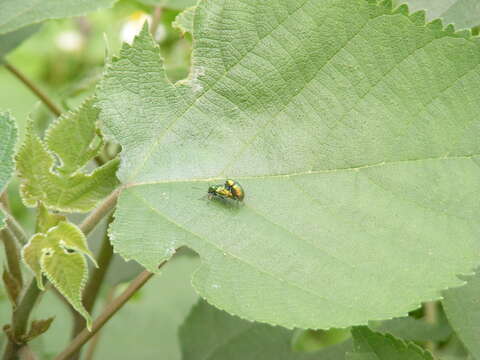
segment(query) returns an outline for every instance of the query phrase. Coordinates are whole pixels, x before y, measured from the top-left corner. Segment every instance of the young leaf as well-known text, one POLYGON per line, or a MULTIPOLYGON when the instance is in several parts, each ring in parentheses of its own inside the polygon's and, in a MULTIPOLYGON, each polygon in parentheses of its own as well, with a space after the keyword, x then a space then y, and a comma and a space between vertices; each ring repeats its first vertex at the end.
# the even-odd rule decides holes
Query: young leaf
MULTIPOLYGON (((0 194, 3 192, 11 177, 14 165, 13 160, 14 149, 17 139, 17 130, 14 119, 10 113, 6 112, 0 112, 0 188, 0 194)), ((0 207, 0 230, 4 225, 4 214, 0 207)))
POLYGON ((447 317, 456 333, 460 339, 465 345, 471 353, 475 359, 480 359, 480 344, 479 340, 480 328, 480 273, 471 277, 467 278, 467 284, 462 287, 445 291, 444 294, 443 304, 447 317))
POLYGON ((50 317, 50 318, 42 320, 34 320, 32 321, 30 329, 28 333, 23 340, 26 342, 28 342, 39 336, 48 330, 54 319, 54 317, 50 317))
POLYGON ((480 24, 480 2, 477 0, 394 0, 397 5, 404 3, 408 3, 410 6, 412 11, 426 10, 428 19, 432 20, 438 18, 442 18, 445 24, 453 24, 458 29, 466 29, 471 28, 480 24))
POLYGON ((347 355, 346 360, 434 360, 430 353, 413 343, 405 342, 390 335, 384 335, 374 332, 367 327, 358 327, 351 330, 354 341, 354 352, 347 355))
POLYGON ((44 0, 40 1, 22 0, 2 0, 0 3, 0 34, 10 32, 28 25, 38 23, 48 19, 55 19, 83 15, 89 12, 105 7, 112 6, 115 0, 44 0))
POLYGON ((194 6, 197 2, 197 0, 138 0, 142 3, 149 5, 176 10, 182 10, 189 7, 194 6))
POLYGON ((88 162, 97 155, 103 143, 96 127, 98 111, 93 108, 93 98, 85 102, 76 112, 70 113, 61 117, 48 128, 44 143, 29 127, 24 143, 16 157, 18 174, 21 181, 21 192, 24 203, 28 206, 35 207, 40 200, 48 209, 72 212, 85 212, 91 210, 103 198, 113 191, 119 185, 115 175, 118 165, 118 160, 113 160, 94 170, 91 174, 87 174, 84 169, 88 162))
POLYGON ((197 7, 191 7, 187 9, 186 9, 178 15, 172 25, 174 28, 178 28, 183 34, 188 33, 192 34, 193 32, 193 25, 195 13, 195 8, 197 7))
POLYGON ((255 359, 310 360, 308 359, 336 360, 342 357, 348 348, 346 344, 339 345, 327 350, 307 353, 292 351, 292 340, 293 332, 283 328, 246 321, 230 315, 208 304, 204 301, 201 301, 193 307, 192 311, 180 328, 179 335, 184 360, 219 360, 228 359, 232 360, 255 359))
POLYGON ((425 25, 423 15, 392 11, 390 2, 378 6, 375 1, 351 0, 246 0, 200 1, 196 8, 192 73, 188 80, 172 85, 165 76, 158 48, 145 29, 132 46, 126 45, 109 68, 99 90, 100 117, 108 135, 122 145, 120 178, 128 187, 120 197, 111 234, 115 250, 128 259, 134 259, 152 271, 182 244, 194 249, 204 259, 192 282, 200 295, 219 308, 248 319, 290 327, 313 328, 344 327, 372 320, 403 316, 422 302, 440 298, 440 290, 462 284, 455 274, 470 273, 479 261, 480 166, 480 94, 477 90, 480 79, 480 42, 466 35, 443 30, 440 23, 425 25), (228 176, 240 181, 246 192, 244 206, 236 206, 205 198, 209 184, 222 184, 228 176))
POLYGON ((70 303, 87 321, 87 326, 91 327, 91 318, 84 308, 81 299, 81 294, 87 278, 88 270, 84 255, 87 255, 96 264, 92 254, 89 249, 84 234, 73 224, 63 221, 51 228, 45 233, 38 233, 34 235, 21 251, 25 262, 35 275, 40 289, 44 290, 43 279, 45 275, 51 283, 61 292, 70 303))

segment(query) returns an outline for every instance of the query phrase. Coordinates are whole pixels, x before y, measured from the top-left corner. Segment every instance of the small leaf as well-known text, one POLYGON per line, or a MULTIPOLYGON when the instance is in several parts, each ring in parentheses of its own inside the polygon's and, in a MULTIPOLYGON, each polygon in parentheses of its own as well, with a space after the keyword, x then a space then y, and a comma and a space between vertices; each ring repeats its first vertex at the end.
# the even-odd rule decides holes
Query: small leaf
POLYGON ((24 203, 28 206, 35 207, 40 200, 48 209, 71 212, 85 212, 91 210, 103 198, 113 191, 119 185, 115 173, 118 166, 118 160, 113 160, 96 169, 90 174, 85 173, 84 168, 87 164, 99 151, 103 143, 95 124, 97 119, 98 111, 93 108, 93 100, 89 99, 75 112, 71 112, 61 117, 51 125, 47 131, 45 143, 41 141, 30 125, 23 144, 16 157, 18 174, 21 181, 21 193, 24 203))
POLYGON ((61 221, 55 226, 49 229, 45 234, 41 233, 35 234, 25 246, 22 251, 24 261, 33 272, 35 274, 39 288, 44 290, 43 279, 43 274, 59 290, 76 310, 86 319, 88 328, 91 326, 91 318, 84 308, 81 299, 81 295, 87 279, 88 269, 84 255, 90 257, 96 266, 93 256, 88 247, 85 237, 78 227, 71 223, 65 221, 61 221))
POLYGON ((204 301, 200 301, 193 309, 179 330, 179 334, 183 356, 182 360, 222 360, 226 359, 233 360, 258 359, 311 360, 336 360, 342 357, 349 345, 343 344, 320 351, 306 353, 294 351, 292 347, 293 332, 287 329, 254 322, 250 322, 228 314, 210 305, 204 301))
POLYGON ((178 15, 177 16, 172 24, 173 27, 179 29, 183 34, 188 33, 192 34, 193 32, 193 25, 196 7, 195 6, 186 9, 178 15))
POLYGON ((346 360, 434 360, 430 353, 413 343, 409 342, 405 342, 390 335, 384 335, 374 332, 367 327, 362 326, 352 329, 352 334, 354 341, 354 352, 347 354, 346 360))
MULTIPOLYGON (((12 174, 14 164, 13 159, 14 149, 17 139, 17 130, 14 119, 10 113, 6 112, 0 112, 0 195, 8 183, 12 174)), ((4 221, 5 215, 0 208, 0 230, 4 225, 4 221)))
POLYGON ((28 342, 42 334, 48 330, 54 319, 54 317, 50 317, 50 318, 42 320, 36 320, 32 321, 31 326, 29 331, 25 336, 23 341, 28 342))
POLYGON ((5 267, 2 276, 6 291, 9 299, 14 306, 16 306, 18 297, 22 289, 21 286, 17 280, 17 279, 12 276, 5 267))
POLYGON ((198 0, 139 0, 140 2, 145 4, 147 5, 151 5, 174 10, 182 10, 186 8, 190 7, 196 4, 198 0))
POLYGON ((444 292, 443 306, 451 325, 460 339, 471 353, 475 359, 480 359, 480 343, 479 339, 480 329, 480 271, 473 276, 463 279, 468 282, 464 286, 448 290, 444 292))
POLYGON ((116 0, 84 0, 80 1, 76 0, 44 0, 40 1, 22 0, 2 0, 0 3, 0 34, 10 32, 28 25, 38 23, 48 19, 55 19, 83 15, 89 12, 105 7, 111 6, 116 0))

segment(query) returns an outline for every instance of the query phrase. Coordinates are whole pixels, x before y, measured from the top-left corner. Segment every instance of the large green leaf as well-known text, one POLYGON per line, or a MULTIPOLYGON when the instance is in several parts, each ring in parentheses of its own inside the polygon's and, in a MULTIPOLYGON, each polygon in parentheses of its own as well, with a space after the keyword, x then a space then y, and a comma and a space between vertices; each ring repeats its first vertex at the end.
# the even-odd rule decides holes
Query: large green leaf
MULTIPOLYGON (((8 183, 12 174, 14 166, 13 156, 14 154, 14 149, 17 139, 17 130, 14 119, 10 113, 6 112, 0 112, 0 140, 1 138, 0 147, 0 195, 8 183)), ((4 224, 4 214, 0 208, 0 228, 2 228, 4 224)))
POLYGON ((448 318, 453 328, 456 332, 458 336, 472 354, 475 359, 480 359, 480 344, 479 340, 480 328, 480 272, 473 276, 468 278, 465 286, 444 292, 444 296, 443 305, 448 318))
POLYGON ((116 0, 2 0, 0 3, 0 34, 10 32, 31 24, 38 23, 48 19, 55 19, 83 15, 89 12, 105 7, 111 6, 116 0))
POLYGON ((21 181, 21 193, 24 203, 28 206, 35 207, 40 200, 49 209, 72 212, 85 212, 94 208, 99 201, 113 191, 118 185, 118 181, 115 175, 118 165, 118 160, 113 160, 89 173, 86 169, 88 162, 98 154, 103 144, 102 138, 98 134, 96 124, 98 112, 93 106, 93 99, 89 99, 74 112, 67 113, 54 122, 48 129, 44 141, 37 136, 31 126, 28 130, 23 144, 16 157, 18 174, 21 181))
POLYGON ((396 4, 408 3, 412 11, 426 10, 428 19, 432 20, 438 18, 442 18, 446 24, 454 24, 456 28, 471 28, 480 24, 480 2, 477 0, 395 0, 396 4))
POLYGON ((408 16, 404 7, 393 13, 389 4, 377 6, 373 1, 355 0, 222 0, 201 1, 195 12, 193 66, 190 78, 175 85, 167 81, 157 48, 146 30, 112 62, 99 91, 100 117, 110 138, 122 144, 122 164, 118 174, 127 187, 121 196, 111 231, 114 247, 123 257, 134 259, 152 271, 178 247, 185 244, 199 253, 203 261, 192 282, 202 297, 221 309, 245 318, 291 327, 314 328, 340 327, 404 315, 424 301, 438 299, 442 289, 462 284, 455 274, 470 273, 479 261, 480 161, 480 94, 477 90, 480 79, 480 41, 442 30, 441 23, 425 25, 422 15, 408 16), (234 206, 205 198, 209 184, 222 183, 227 175, 240 181, 246 190, 245 206, 234 206))
POLYGON ((292 331, 278 327, 246 321, 230 315, 209 305, 201 300, 194 308, 179 331, 183 360, 222 360, 226 359, 237 360, 269 359, 284 360, 307 360, 311 359, 334 360, 340 359, 349 348, 343 344, 318 352, 305 353, 292 351, 292 331))
POLYGON ((352 334, 354 341, 354 352, 347 355, 346 359, 349 360, 433 360, 432 355, 413 343, 407 343, 390 335, 384 335, 374 332, 367 327, 360 327, 352 329, 352 334))

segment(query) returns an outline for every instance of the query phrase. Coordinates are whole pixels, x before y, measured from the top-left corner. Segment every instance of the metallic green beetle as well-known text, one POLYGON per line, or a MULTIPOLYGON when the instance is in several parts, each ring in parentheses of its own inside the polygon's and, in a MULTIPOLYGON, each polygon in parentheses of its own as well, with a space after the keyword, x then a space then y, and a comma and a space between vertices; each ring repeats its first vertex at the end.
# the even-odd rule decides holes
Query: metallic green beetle
POLYGON ((243 201, 245 196, 245 192, 242 186, 236 181, 232 179, 227 179, 225 183, 225 187, 232 195, 234 200, 243 201))
POLYGON ((208 195, 210 199, 213 198, 230 199, 234 199, 234 195, 227 188, 222 185, 211 185, 208 190, 208 195))

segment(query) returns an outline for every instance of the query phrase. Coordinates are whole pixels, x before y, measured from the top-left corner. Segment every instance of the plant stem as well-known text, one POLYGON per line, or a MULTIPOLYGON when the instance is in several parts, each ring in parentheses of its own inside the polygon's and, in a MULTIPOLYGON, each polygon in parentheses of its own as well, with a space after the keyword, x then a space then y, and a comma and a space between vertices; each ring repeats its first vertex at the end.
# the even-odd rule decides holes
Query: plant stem
POLYGON ((59 107, 41 90, 29 79, 18 69, 11 64, 4 60, 3 64, 7 70, 8 70, 23 83, 49 108, 51 112, 57 116, 61 116, 61 111, 59 107))
MULTIPOLYGON (((436 324, 437 320, 438 310, 437 306, 438 306, 437 302, 431 301, 433 302, 428 302, 424 304, 424 318, 427 323, 432 324, 436 324)), ((426 344, 426 348, 433 354, 436 349, 436 343, 432 341, 428 341, 426 344)))
POLYGON ((91 212, 89 216, 87 216, 81 224, 80 228, 85 235, 89 234, 103 218, 107 213, 115 207, 118 197, 120 193, 120 189, 117 189, 110 194, 95 210, 91 212))
POLYGON ((30 282, 23 295, 22 295, 17 307, 13 311, 12 320, 11 337, 7 345, 3 358, 3 360, 15 360, 19 358, 18 354, 20 350, 24 345, 22 342, 21 337, 26 333, 28 326, 28 321, 32 310, 41 293, 37 286, 35 278, 33 278, 30 282))
MULTIPOLYGON (((91 312, 98 297, 99 291, 107 272, 113 256, 113 248, 111 245, 108 235, 108 227, 105 233, 97 260, 98 266, 93 272, 83 292, 82 298, 84 306, 87 312, 91 312)), ((85 320, 80 314, 76 313, 74 321, 73 337, 79 334, 85 326, 85 320)), ((109 225, 113 220, 113 216, 110 215, 108 223, 109 225)))
POLYGON ((10 229, 18 242, 22 245, 26 244, 28 242, 28 238, 25 232, 22 227, 11 214, 7 204, 8 204, 8 200, 4 200, 0 201, 0 211, 4 212, 5 217, 5 221, 6 227, 10 229))
POLYGON ((14 279, 18 282, 19 286, 23 286, 23 280, 20 263, 20 250, 14 235, 8 227, 0 231, 0 238, 2 239, 4 246, 7 259, 8 266, 8 270, 14 279))
MULTIPOLYGON (((135 293, 139 289, 151 278, 154 274, 146 270, 136 277, 129 286, 129 287, 110 304, 105 309, 99 317, 94 321, 91 332, 86 328, 79 334, 73 340, 61 353, 54 358, 54 360, 65 360, 70 359, 70 356, 74 354, 98 332, 116 312, 120 310, 123 306, 135 293)), ((158 268, 162 267, 166 262, 165 260, 158 268)))
POLYGON ((154 39, 157 41, 156 36, 157 31, 160 24, 161 18, 163 11, 162 7, 158 6, 154 8, 150 30, 150 32, 154 39))
MULTIPOLYGON (((99 331, 92 339, 89 344, 87 351, 85 355, 85 360, 93 360, 94 354, 100 339, 100 335, 103 333, 99 331)), ((107 296, 106 303, 109 304, 113 301, 117 287, 113 286, 109 291, 107 296)))

